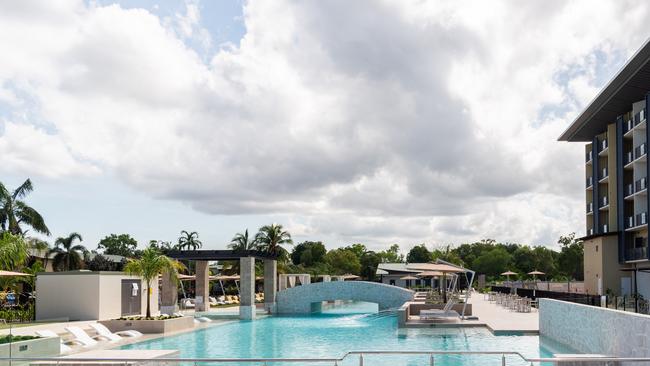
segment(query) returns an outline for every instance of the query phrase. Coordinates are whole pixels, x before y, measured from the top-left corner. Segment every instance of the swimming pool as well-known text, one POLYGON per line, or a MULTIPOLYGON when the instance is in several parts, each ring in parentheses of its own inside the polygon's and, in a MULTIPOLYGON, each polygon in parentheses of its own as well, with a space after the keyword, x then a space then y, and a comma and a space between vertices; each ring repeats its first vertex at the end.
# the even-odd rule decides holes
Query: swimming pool
MULTIPOLYGON (((495 336, 489 330, 481 328, 449 329, 398 329, 396 316, 391 313, 377 313, 375 304, 352 304, 330 310, 322 314, 307 316, 276 316, 250 321, 238 321, 217 325, 191 332, 123 346, 122 349, 179 349, 181 357, 196 358, 334 358, 342 356, 346 351, 371 350, 420 350, 517 351, 528 357, 552 357, 553 353, 578 353, 567 348, 538 336, 524 335, 511 335, 495 336), (374 312, 369 312, 369 306, 374 306, 374 312)), ((438 365, 500 365, 500 356, 436 356, 438 365)), ((406 365, 427 364, 428 356, 401 356, 366 356, 366 365, 406 365)), ((525 363, 515 357, 508 357, 508 365, 524 365, 525 363)), ((345 360, 341 365, 358 364, 358 356, 345 360)))

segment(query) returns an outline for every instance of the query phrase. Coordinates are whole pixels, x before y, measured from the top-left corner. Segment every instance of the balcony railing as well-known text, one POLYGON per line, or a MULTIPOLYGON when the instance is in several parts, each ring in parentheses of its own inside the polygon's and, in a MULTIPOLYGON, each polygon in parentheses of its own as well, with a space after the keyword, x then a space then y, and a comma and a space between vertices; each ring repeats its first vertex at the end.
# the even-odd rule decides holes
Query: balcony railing
POLYGON ((609 202, 608 200, 608 196, 604 196, 600 198, 600 203, 599 207, 604 207, 608 206, 609 202))
POLYGON ((593 228, 589 228, 587 231, 587 236, 595 235, 594 234, 594 230, 593 228))
POLYGON ((626 249, 625 258, 627 260, 636 260, 647 259, 648 257, 648 252, 647 243, 646 246, 629 248, 626 249))
POLYGON ((636 126, 643 122, 646 118, 645 113, 645 109, 642 109, 639 113, 635 114, 633 118, 634 122, 634 126, 636 126))
POLYGON ((627 152, 625 156, 625 164, 628 164, 637 159, 647 154, 647 148, 646 143, 642 143, 642 144, 636 147, 633 152, 627 152))
POLYGON ((608 228, 608 224, 604 224, 602 225, 601 226, 601 233, 607 233, 609 232, 608 228))
POLYGON ((602 151, 606 150, 608 146, 608 140, 606 139, 604 139, 600 141, 599 152, 602 151))
POLYGON ((592 161, 593 155, 593 150, 592 152, 591 150, 587 152, 586 157, 586 162, 588 163, 592 161))
POLYGON ((588 188, 593 186, 593 176, 592 178, 591 176, 586 179, 586 187, 588 188))
POLYGON ((648 178, 644 177, 631 184, 627 184, 625 187, 625 197, 628 197, 636 193, 643 191, 647 189, 647 179, 648 178))
POLYGON ((592 213, 593 211, 593 203, 589 202, 591 203, 587 203, 586 207, 587 207, 586 209, 587 213, 592 213))
POLYGON ((647 189, 647 179, 648 178, 644 177, 635 182, 635 192, 639 192, 644 190, 647 189))
POLYGON ((628 216, 626 219, 626 228, 633 228, 638 227, 643 225, 647 225, 647 212, 643 212, 643 213, 636 214, 635 216, 628 216))
POLYGON ((604 167, 601 171, 600 177, 599 178, 600 180, 604 179, 608 177, 608 168, 606 167, 604 167))

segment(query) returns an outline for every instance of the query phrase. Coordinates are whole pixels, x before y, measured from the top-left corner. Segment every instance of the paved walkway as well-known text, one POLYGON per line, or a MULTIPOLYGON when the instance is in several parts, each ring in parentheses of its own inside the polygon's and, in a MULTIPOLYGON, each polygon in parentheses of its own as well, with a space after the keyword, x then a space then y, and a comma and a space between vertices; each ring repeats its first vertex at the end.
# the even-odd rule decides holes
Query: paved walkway
POLYGON ((472 316, 478 318, 478 320, 459 320, 433 323, 435 322, 424 320, 420 320, 418 316, 411 316, 407 323, 407 327, 426 327, 447 328, 470 327, 488 327, 494 334, 513 333, 522 333, 539 334, 539 317, 536 308, 530 313, 520 313, 511 311, 484 299, 484 295, 479 293, 473 293, 470 297, 469 304, 472 304, 472 316))
POLYGON ((484 299, 484 295, 479 293, 473 293, 470 299, 473 315, 478 317, 478 321, 484 323, 494 332, 514 332, 539 333, 539 317, 537 309, 533 309, 531 313, 520 313, 506 309, 494 303, 491 303, 484 299))

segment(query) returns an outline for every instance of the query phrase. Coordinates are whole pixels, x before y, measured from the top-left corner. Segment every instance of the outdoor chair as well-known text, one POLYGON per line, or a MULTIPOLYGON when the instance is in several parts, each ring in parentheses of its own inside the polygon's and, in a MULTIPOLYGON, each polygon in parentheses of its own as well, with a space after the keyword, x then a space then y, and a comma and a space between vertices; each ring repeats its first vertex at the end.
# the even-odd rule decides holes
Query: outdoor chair
POLYGON ((65 330, 74 336, 75 340, 78 341, 84 345, 82 346, 88 347, 93 346, 98 344, 98 341, 89 336, 87 333, 80 328, 78 327, 73 326, 69 327, 66 327, 65 330))
POLYGON ((99 335, 108 339, 116 341, 120 340, 124 337, 139 337, 143 335, 141 332, 134 330, 127 330, 115 332, 111 332, 106 326, 100 323, 93 323, 89 325, 91 326, 99 335))

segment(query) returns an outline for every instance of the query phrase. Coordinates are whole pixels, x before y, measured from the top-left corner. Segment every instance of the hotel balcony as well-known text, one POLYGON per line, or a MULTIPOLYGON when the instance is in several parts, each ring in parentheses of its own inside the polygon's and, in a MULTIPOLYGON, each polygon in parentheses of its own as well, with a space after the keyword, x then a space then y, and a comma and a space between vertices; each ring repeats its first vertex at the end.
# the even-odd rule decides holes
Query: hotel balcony
POLYGON ((599 151, 598 155, 601 156, 607 156, 608 154, 608 140, 606 139, 602 139, 604 140, 599 141, 598 150, 599 151))
POLYGON ((588 228, 586 235, 589 236, 594 235, 594 230, 595 229, 591 228, 589 230, 588 228))
POLYGON ((647 242, 645 246, 638 247, 626 248, 625 255, 625 260, 628 261, 647 260, 648 258, 648 253, 647 242))
POLYGON ((600 198, 599 203, 599 210, 607 210, 609 207, 609 203, 608 196, 604 196, 600 198))
POLYGON ((593 176, 592 178, 591 176, 586 179, 586 188, 587 190, 591 190, 593 187, 593 176))
POLYGON ((587 203, 586 207, 586 211, 588 215, 591 214, 593 214, 593 203, 587 203))
POLYGON ((643 212, 635 215, 636 216, 627 216, 625 223, 625 231, 637 231, 643 229, 647 224, 647 212, 643 212))
POLYGON ((587 164, 591 164, 593 159, 593 151, 588 151, 586 155, 586 162, 587 164))
POLYGON ((609 232, 608 228, 608 224, 604 224, 600 226, 601 232, 601 233, 605 234, 603 233, 607 233, 609 232))
POLYGON ((648 178, 644 177, 635 182, 634 184, 630 184, 626 185, 625 190, 625 199, 627 200, 631 200, 635 196, 639 194, 647 194, 647 179, 648 178))
POLYGON ((609 168, 606 167, 602 168, 599 177, 599 183, 607 183, 608 181, 608 169, 609 168))
POLYGON ((625 168, 629 170, 632 166, 632 163, 639 161, 640 162, 645 161, 647 152, 647 147, 646 143, 642 143, 642 144, 635 148, 633 152, 631 151, 625 153, 625 168))
POLYGON ((635 129, 644 129, 646 126, 646 120, 645 109, 642 109, 639 113, 635 114, 632 119, 629 120, 624 123, 624 137, 631 137, 632 132, 631 131, 635 129))

